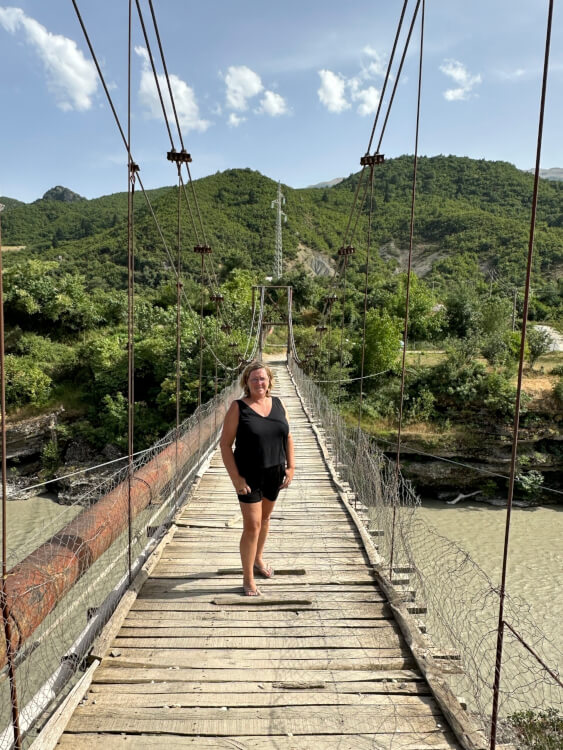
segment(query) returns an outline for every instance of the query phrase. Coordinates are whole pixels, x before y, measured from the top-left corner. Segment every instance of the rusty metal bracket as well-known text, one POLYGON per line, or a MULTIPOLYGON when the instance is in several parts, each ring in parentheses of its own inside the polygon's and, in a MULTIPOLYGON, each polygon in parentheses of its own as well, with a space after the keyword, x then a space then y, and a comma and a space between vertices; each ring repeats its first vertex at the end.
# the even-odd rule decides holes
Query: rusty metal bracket
POLYGON ((367 154, 361 157, 360 162, 361 166, 372 166, 384 163, 384 155, 379 153, 372 154, 374 155, 367 154))
POLYGON ((167 160, 179 164, 188 163, 192 162, 192 158, 190 154, 184 149, 178 152, 174 148, 167 152, 167 160))

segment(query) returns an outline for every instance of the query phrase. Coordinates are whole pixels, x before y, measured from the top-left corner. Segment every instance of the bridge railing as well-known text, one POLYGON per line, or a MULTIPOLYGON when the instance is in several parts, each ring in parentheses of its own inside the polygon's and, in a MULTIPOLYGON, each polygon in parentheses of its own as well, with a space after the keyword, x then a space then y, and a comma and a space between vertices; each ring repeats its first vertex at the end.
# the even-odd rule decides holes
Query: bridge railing
MULTIPOLYGON (((17 550, 7 578, 6 601, 15 671, 18 722, 26 743, 30 742, 41 723, 38 719, 68 690, 87 662, 92 642, 110 616, 132 578, 141 567, 164 533, 177 509, 182 503, 199 469, 214 447, 229 403, 241 390, 234 382, 154 445, 135 458, 131 473, 128 466, 114 472, 78 498, 70 512, 76 517, 52 535, 44 528, 41 541, 37 535, 26 541, 25 548, 17 550)), ((8 672, 5 630, 0 627, 0 749, 13 747, 14 733, 11 718, 13 702, 8 672)))
MULTIPOLYGON (((420 501, 409 482, 397 471, 396 464, 384 455, 371 437, 356 427, 349 427, 322 391, 292 362, 290 369, 302 396, 317 423, 321 425, 341 479, 349 484, 359 506, 367 508, 374 541, 384 562, 386 577, 400 589, 407 600, 411 599, 410 609, 422 618, 430 650, 443 666, 443 672, 454 693, 462 699, 486 735, 490 738, 499 608, 499 589, 483 569, 456 543, 440 534, 420 513, 420 501)), ((533 622, 528 604, 517 596, 505 599, 505 647, 500 684, 498 742, 513 742, 521 746, 557 748, 563 740, 563 693, 560 669, 563 654, 553 641, 533 622), (534 736, 543 731, 549 740, 543 745, 534 745, 534 736)))

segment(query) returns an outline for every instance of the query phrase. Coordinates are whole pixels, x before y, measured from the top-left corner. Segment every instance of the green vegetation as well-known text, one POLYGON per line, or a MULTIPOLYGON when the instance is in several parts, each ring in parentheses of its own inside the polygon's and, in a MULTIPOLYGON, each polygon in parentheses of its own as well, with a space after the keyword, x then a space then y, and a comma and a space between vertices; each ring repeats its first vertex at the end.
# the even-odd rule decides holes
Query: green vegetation
POLYGON ((563 745, 563 717, 556 708, 548 708, 535 712, 531 710, 517 712, 508 717, 508 723, 513 727, 517 737, 519 747, 529 750, 558 750, 563 745))
MULTIPOLYGON (((414 270, 410 292, 409 343, 446 352, 435 356, 408 353, 405 404, 405 422, 433 421, 438 424, 509 423, 513 412, 515 363, 519 352, 519 331, 533 178, 508 164, 441 156, 420 159, 414 242, 414 270)), ((3 243, 25 248, 3 256, 6 324, 8 406, 13 414, 32 408, 41 411, 62 404, 73 417, 73 428, 45 450, 44 461, 50 470, 64 452, 65 444, 78 436, 100 449, 109 442, 123 450, 127 423, 127 195, 118 194, 87 201, 60 187, 29 205, 3 197, 3 243)), ((319 380, 359 377, 363 357, 365 375, 383 374, 364 381, 366 414, 375 419, 396 418, 401 383, 398 377, 406 293, 405 254, 408 247, 412 157, 405 156, 387 162, 375 171, 375 209, 369 270, 365 353, 361 348, 366 262, 367 213, 359 215, 354 241, 356 253, 348 259, 346 296, 339 290, 327 332, 318 336, 325 296, 332 291, 330 277, 313 275, 308 264, 313 255, 323 255, 334 268, 358 180, 357 173, 331 189, 285 190, 288 220, 283 229, 285 275, 279 283, 293 286, 295 336, 299 353, 308 353, 306 369, 319 380)), ((275 215, 270 206, 278 185, 254 170, 225 171, 197 181, 198 208, 206 229, 203 237, 191 189, 181 196, 184 292, 191 308, 184 307, 181 326, 182 354, 181 414, 187 416, 197 404, 199 381, 199 313, 203 281, 204 337, 220 360, 232 367, 244 352, 250 323, 251 287, 272 272, 275 215), (193 252, 194 244, 210 243, 214 252, 201 280, 200 256, 193 252), (224 294, 223 320, 217 321, 211 291, 224 294), (220 329, 223 321, 233 326, 231 331, 220 329), (197 235, 186 203, 189 199, 197 235)), ((172 187, 147 192, 151 207, 139 192, 135 197, 135 401, 136 447, 147 446, 173 424, 176 407, 176 299, 177 189, 172 187)), ((541 181, 529 318, 563 326, 563 183, 541 181)), ((214 393, 215 360, 208 346, 204 352, 202 392, 204 400, 214 393)), ((531 326, 526 349, 531 367, 545 351, 543 337, 531 326)), ((331 397, 338 392, 345 408, 357 399, 359 386, 353 381, 347 386, 326 385, 331 397)), ((561 404, 560 385, 554 388, 555 401, 561 404)), ((219 367, 220 378, 230 380, 231 375, 219 367)))

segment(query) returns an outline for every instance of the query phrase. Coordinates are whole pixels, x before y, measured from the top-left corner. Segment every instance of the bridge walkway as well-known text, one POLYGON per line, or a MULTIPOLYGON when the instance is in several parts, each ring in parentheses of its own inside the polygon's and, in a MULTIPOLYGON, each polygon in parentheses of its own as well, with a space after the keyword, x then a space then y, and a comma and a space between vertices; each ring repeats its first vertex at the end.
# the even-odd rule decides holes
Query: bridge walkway
POLYGON ((278 367, 276 390, 288 407, 296 448, 297 473, 293 484, 279 499, 272 520, 266 559, 277 569, 274 579, 259 581, 263 597, 243 597, 238 546, 242 521, 233 490, 218 451, 177 523, 177 529, 131 608, 109 650, 96 670, 88 693, 73 714, 57 746, 68 750, 130 748, 208 748, 328 750, 459 748, 404 641, 374 577, 359 534, 335 488, 315 436, 285 367, 278 367))

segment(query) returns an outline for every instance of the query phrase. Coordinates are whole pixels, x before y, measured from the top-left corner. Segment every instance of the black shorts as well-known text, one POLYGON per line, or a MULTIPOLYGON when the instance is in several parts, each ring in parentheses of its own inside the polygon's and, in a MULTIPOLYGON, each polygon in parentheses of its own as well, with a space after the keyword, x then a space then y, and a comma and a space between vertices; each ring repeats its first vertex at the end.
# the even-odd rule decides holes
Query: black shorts
POLYGON ((238 495, 239 501, 245 503, 256 503, 265 498, 273 502, 277 499, 285 474, 285 467, 281 465, 269 467, 257 471, 249 472, 245 475, 243 474, 247 484, 251 488, 251 492, 243 495, 238 495))

